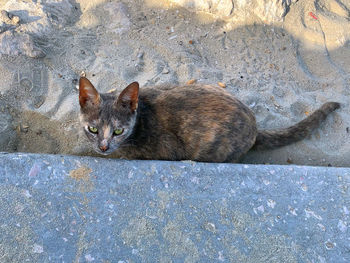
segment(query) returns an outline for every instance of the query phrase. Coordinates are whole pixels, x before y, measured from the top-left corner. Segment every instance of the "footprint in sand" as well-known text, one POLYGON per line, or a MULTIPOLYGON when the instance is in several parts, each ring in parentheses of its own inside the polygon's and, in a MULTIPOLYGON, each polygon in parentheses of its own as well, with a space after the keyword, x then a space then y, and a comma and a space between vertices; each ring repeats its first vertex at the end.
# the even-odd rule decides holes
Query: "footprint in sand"
POLYGON ((320 7, 320 12, 319 18, 325 38, 325 42, 327 47, 330 59, 343 75, 346 74, 350 74, 350 24, 349 20, 350 10, 349 12, 350 5, 347 6, 340 1, 330 0, 332 1, 324 1, 319 3, 320 7))
POLYGON ((39 65, 34 65, 30 68, 23 68, 17 72, 16 81, 15 85, 17 85, 20 91, 23 92, 24 96, 26 99, 26 103, 29 108, 34 109, 39 109, 46 99, 47 95, 47 83, 45 84, 44 82, 46 71, 43 66, 39 65))
POLYGON ((349 10, 342 2, 333 0, 325 0, 317 2, 309 1, 297 1, 286 17, 287 30, 297 37, 300 41, 297 54, 300 66, 309 77, 316 80, 327 81, 345 81, 350 71, 350 50, 349 46, 350 34, 349 10))

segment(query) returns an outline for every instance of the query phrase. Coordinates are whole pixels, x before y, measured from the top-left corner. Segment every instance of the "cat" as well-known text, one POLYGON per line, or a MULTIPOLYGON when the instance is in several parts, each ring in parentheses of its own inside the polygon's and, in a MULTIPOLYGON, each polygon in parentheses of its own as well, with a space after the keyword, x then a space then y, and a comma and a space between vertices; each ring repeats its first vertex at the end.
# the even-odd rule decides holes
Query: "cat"
POLYGON ((251 149, 266 149, 284 146, 300 140, 309 135, 332 112, 341 106, 336 102, 327 102, 305 119, 295 125, 288 128, 276 130, 258 130, 254 114, 248 107, 222 88, 214 87, 207 85, 163 86, 140 89, 138 83, 134 82, 127 86, 119 95, 115 93, 99 93, 87 78, 81 76, 79 84, 80 119, 86 135, 95 151, 100 154, 105 155, 116 153, 117 157, 129 159, 187 160, 206 162, 236 162, 251 149))

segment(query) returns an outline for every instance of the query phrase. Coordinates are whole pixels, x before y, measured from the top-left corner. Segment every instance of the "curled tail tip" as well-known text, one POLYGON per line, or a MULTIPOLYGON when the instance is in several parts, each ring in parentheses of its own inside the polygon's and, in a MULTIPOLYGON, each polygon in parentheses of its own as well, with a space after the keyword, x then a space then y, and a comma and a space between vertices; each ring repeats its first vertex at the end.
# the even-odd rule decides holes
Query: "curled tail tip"
POLYGON ((321 108, 321 109, 327 113, 330 113, 341 107, 340 103, 336 102, 328 102, 324 104, 323 104, 321 108))

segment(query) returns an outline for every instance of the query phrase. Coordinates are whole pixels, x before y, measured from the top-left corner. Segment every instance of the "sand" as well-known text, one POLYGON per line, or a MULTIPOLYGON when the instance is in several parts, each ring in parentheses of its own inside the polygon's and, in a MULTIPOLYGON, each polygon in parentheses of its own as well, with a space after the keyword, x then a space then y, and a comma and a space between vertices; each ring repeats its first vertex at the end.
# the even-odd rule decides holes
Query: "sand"
MULTIPOLYGON (((226 89, 248 105, 256 114, 258 125, 261 129, 286 127, 300 121, 323 103, 331 100, 340 102, 342 107, 308 138, 298 143, 275 150, 249 153, 242 162, 255 163, 350 166, 350 117, 349 113, 350 42, 349 1, 323 0, 288 1, 288 8, 266 13, 251 6, 234 8, 229 12, 221 6, 214 9, 208 7, 192 8, 179 1, 152 0, 120 1, 95 0, 91 1, 61 1, 0 1, 0 9, 8 11, 9 16, 16 16, 21 20, 2 18, 3 24, 0 28, 0 121, 0 151, 13 152, 17 151, 26 152, 84 155, 94 155, 87 146, 78 121, 79 108, 77 82, 82 70, 99 91, 105 92, 114 88, 121 90, 130 82, 137 81, 143 86, 165 83, 181 84, 195 78, 198 83, 213 84, 221 88, 218 82, 225 84, 226 89)), ((265 4, 277 2, 265 0, 265 4)))

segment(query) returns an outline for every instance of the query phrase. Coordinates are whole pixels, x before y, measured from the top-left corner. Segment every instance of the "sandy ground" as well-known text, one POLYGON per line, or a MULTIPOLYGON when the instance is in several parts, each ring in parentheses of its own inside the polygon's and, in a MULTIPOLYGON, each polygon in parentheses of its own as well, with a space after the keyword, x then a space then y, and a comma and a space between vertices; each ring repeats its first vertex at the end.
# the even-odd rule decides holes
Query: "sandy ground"
MULTIPOLYGON (((0 151, 90 155, 78 123, 78 92, 75 86, 82 70, 100 91, 105 92, 113 88, 120 90, 133 81, 139 81, 142 86, 164 83, 182 83, 195 78, 199 83, 214 84, 224 82, 227 89, 249 106, 255 112, 259 128, 271 128, 286 127, 304 118, 323 103, 331 100, 340 102, 343 107, 334 114, 310 137, 296 144, 275 150, 249 153, 242 162, 249 163, 293 164, 350 166, 350 118, 349 113, 350 42, 349 1, 318 1, 306 0, 293 3, 283 21, 272 23, 250 14, 234 14, 220 19, 203 12, 193 12, 165 1, 140 0, 130 1, 70 1, 64 0, 53 7, 49 17, 51 26, 49 31, 43 31, 40 36, 30 33, 32 23, 37 23, 34 30, 42 30, 34 14, 42 15, 35 7, 27 18, 22 18, 20 12, 21 23, 16 34, 19 43, 25 43, 20 37, 23 30, 29 32, 24 50, 33 42, 39 51, 9 55, 2 39, 0 66, 0 151)), ((10 12, 9 1, 0 1, 0 7, 10 12)), ((29 7, 24 4, 18 7, 22 11, 29 7)), ((16 10, 16 4, 12 4, 12 10, 16 10)))

